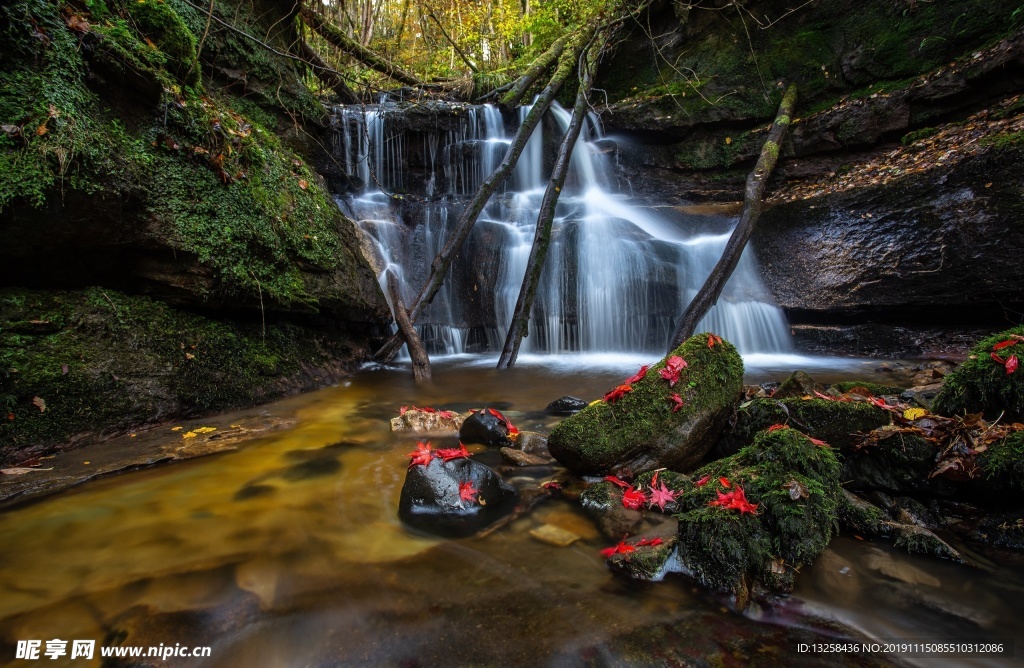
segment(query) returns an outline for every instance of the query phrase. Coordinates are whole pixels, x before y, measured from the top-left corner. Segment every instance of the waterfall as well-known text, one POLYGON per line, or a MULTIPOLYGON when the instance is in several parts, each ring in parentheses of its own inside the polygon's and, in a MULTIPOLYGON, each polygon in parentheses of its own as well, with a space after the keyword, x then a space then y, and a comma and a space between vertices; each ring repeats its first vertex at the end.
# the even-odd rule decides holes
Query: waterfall
MULTIPOLYGON (((677 319, 709 274, 729 238, 728 228, 709 233, 697 218, 677 213, 665 215, 618 192, 613 152, 608 150, 599 117, 591 112, 575 148, 568 177, 556 210, 551 244, 531 316, 530 334, 523 342, 523 353, 610 352, 662 352, 677 319)), ((349 192, 337 198, 339 205, 365 232, 366 249, 383 285, 386 269, 396 272, 405 300, 411 303, 426 277, 430 265, 469 199, 504 157, 515 129, 531 108, 523 106, 505 118, 497 107, 429 103, 412 110, 384 99, 377 106, 337 108, 334 118, 334 151, 349 178, 349 192)), ((548 117, 529 140, 511 176, 488 203, 440 291, 416 325, 431 355, 499 351, 515 306, 533 239, 537 215, 559 139, 568 127, 570 113, 555 102, 548 117)), ((698 327, 698 331, 713 331, 735 344, 742 354, 790 352, 789 328, 782 311, 768 300, 753 252, 747 248, 717 304, 698 327)))

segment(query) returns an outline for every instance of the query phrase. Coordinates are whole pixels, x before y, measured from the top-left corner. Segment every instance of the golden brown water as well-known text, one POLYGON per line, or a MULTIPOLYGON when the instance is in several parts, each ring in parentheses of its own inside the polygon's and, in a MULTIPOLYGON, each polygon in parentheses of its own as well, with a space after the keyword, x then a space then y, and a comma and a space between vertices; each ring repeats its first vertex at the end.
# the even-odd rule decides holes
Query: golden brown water
MULTIPOLYGON (((239 451, 100 481, 0 515, 0 664, 13 658, 17 639, 96 639, 99 645, 212 645, 209 659, 170 659, 165 665, 256 666, 339 665, 612 665, 625 662, 656 665, 713 656, 727 664, 746 665, 756 647, 766 665, 783 656, 788 664, 819 665, 794 653, 796 640, 809 638, 805 612, 846 621, 881 637, 921 633, 916 615, 950 634, 958 617, 892 604, 892 619, 871 610, 889 581, 866 556, 866 545, 839 539, 834 550, 856 579, 856 586, 831 574, 833 563, 802 574, 799 595, 775 612, 743 617, 724 612, 720 602, 679 576, 654 586, 630 586, 611 577, 597 551, 606 544, 574 505, 557 499, 484 539, 439 540, 409 532, 397 519, 398 500, 413 440, 393 436, 387 422, 404 403, 462 410, 487 404, 500 406, 521 429, 547 431, 557 419, 543 415, 544 405, 565 393, 592 399, 636 366, 629 360, 608 363, 609 369, 581 372, 535 365, 500 374, 483 366, 452 363, 436 369, 434 385, 418 388, 399 370, 366 371, 346 384, 250 410, 296 419, 295 427, 249 443, 239 451), (581 540, 563 549, 532 539, 528 530, 547 523, 575 532, 581 540)), ((922 560, 910 560, 925 576, 913 586, 944 592, 952 582, 975 593, 976 618, 960 631, 965 636, 1019 633, 1021 577, 1010 570, 989 574, 922 560)), ((521 474, 512 483, 532 487, 538 481, 521 474)), ((904 564, 908 559, 881 546, 882 553, 904 564)), ((484 462, 498 464, 492 453, 477 453, 484 462)))

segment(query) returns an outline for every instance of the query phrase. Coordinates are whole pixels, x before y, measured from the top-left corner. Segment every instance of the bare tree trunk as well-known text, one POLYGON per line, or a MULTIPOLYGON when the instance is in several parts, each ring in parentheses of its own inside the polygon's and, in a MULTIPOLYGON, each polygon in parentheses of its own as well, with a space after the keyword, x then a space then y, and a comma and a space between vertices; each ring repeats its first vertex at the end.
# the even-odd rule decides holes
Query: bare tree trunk
MULTIPOLYGON (((516 164, 530 137, 572 71, 585 41, 581 32, 564 56, 546 88, 542 92, 513 139, 502 162, 484 182, 467 205, 446 245, 433 260, 428 278, 409 312, 410 321, 415 322, 440 288, 455 256, 461 248, 490 197, 509 175, 516 164)), ((384 362, 391 360, 401 346, 401 339, 397 335, 391 337, 374 356, 376 360, 384 362)))
POLYGON ((409 349, 412 360, 413 375, 416 382, 423 382, 430 381, 432 375, 430 362, 421 340, 409 319, 408 312, 402 299, 397 276, 389 269, 386 274, 387 287, 392 302, 395 319, 400 331, 400 335, 405 341, 409 349))
POLYGON ((590 107, 588 97, 606 39, 599 37, 586 53, 585 60, 580 66, 580 82, 570 122, 559 148, 551 178, 545 192, 538 214, 534 240, 524 278, 501 355, 497 364, 498 369, 510 368, 516 361, 522 339, 527 336, 532 307, 549 247, 553 220, 557 202, 567 176, 574 148, 579 137, 584 120, 590 107))
POLYGON ((764 189, 778 159, 780 147, 791 122, 791 115, 797 99, 797 87, 792 83, 785 92, 777 114, 753 171, 748 176, 743 207, 740 219, 729 240, 719 260, 700 290, 684 312, 670 342, 669 351, 673 350, 687 338, 692 336, 698 324, 717 301, 725 285, 738 263, 741 255, 754 229, 762 209, 764 189))
POLYGON ((300 57, 309 63, 311 69, 324 85, 336 93, 343 104, 356 104, 360 102, 359 98, 348 86, 337 71, 331 68, 308 44, 304 39, 300 39, 296 45, 300 57))
POLYGON ((346 35, 339 29, 308 8, 304 6, 301 13, 303 20, 315 31, 331 44, 352 56, 365 65, 402 83, 413 86, 422 86, 423 82, 413 75, 403 70, 386 59, 374 53, 346 35))

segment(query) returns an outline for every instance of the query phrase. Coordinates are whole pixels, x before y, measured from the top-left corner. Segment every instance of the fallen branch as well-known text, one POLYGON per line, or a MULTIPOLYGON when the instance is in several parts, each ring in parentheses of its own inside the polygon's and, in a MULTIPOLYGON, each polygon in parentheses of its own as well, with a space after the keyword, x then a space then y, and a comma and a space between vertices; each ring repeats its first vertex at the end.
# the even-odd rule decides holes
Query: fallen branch
MULTIPOLYGON (((535 59, 524 75, 513 83, 509 92, 501 98, 501 105, 511 107, 518 105, 526 92, 544 73, 558 62, 570 38, 571 34, 566 34, 554 42, 542 55, 535 59)), ((491 97, 493 92, 483 97, 491 97)))
POLYGON ((399 287, 398 279, 393 271, 387 270, 386 275, 387 288, 391 299, 394 316, 399 328, 400 334, 407 344, 412 360, 413 375, 416 383, 430 381, 432 373, 429 359, 420 338, 410 322, 407 309, 402 299, 399 287))
POLYGON ((328 42, 357 60, 366 66, 402 83, 412 86, 422 87, 425 83, 415 76, 405 71, 385 58, 371 51, 349 37, 345 33, 305 6, 301 10, 301 15, 304 22, 328 42))
POLYGON ((781 144, 790 125, 792 112, 797 99, 797 90, 795 84, 791 84, 785 92, 777 114, 753 171, 747 177, 744 203, 740 219, 729 240, 720 258, 702 287, 684 312, 668 346, 670 351, 677 347, 687 338, 692 336, 698 324, 716 303, 725 285, 738 263, 742 253, 754 229, 763 207, 763 195, 767 182, 778 159, 781 144))
POLYGON ((598 39, 587 51, 580 66, 580 82, 570 122, 559 148, 551 177, 540 206, 535 231, 535 235, 522 284, 502 352, 497 365, 498 369, 510 368, 516 361, 522 339, 527 336, 532 307, 549 247, 554 214, 559 196, 566 180, 574 149, 580 134, 584 120, 590 108, 588 97, 596 72, 601 53, 606 43, 606 39, 598 39))

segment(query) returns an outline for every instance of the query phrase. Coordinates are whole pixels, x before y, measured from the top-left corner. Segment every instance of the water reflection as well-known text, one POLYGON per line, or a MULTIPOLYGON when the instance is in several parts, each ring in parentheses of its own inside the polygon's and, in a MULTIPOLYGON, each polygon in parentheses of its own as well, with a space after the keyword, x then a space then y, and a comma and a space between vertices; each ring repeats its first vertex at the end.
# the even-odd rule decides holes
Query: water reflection
MULTIPOLYGON (((367 371, 345 385, 285 400, 260 409, 296 420, 296 427, 255 440, 236 452, 104 480, 0 515, 0 655, 11 656, 16 639, 86 638, 132 645, 186 644, 214 646, 207 664, 191 658, 186 665, 246 666, 341 665, 449 665, 453 662, 480 665, 581 665, 683 663, 715 657, 725 663, 786 659, 791 665, 819 665, 809 657, 791 655, 797 640, 826 637, 836 631, 811 625, 807 614, 839 620, 877 637, 1020 635, 1022 576, 1006 569, 990 574, 882 550, 897 565, 910 565, 924 575, 908 584, 869 565, 870 544, 841 539, 832 545, 834 554, 854 565, 855 585, 833 576, 834 559, 804 570, 795 598, 761 620, 724 613, 719 601, 678 577, 656 586, 634 586, 612 579, 597 551, 605 543, 572 503, 556 500, 484 539, 441 541, 405 530, 395 515, 412 441, 392 435, 387 422, 404 403, 462 409, 487 403, 499 404, 522 429, 547 431, 556 422, 541 410, 549 401, 565 394, 594 398, 642 361, 622 359, 596 370, 528 363, 508 374, 457 360, 437 366, 434 385, 416 388, 404 370, 367 371), (529 532, 542 525, 554 525, 581 536, 569 547, 557 548, 534 539, 529 532), (939 600, 970 604, 943 611, 939 600)), ((885 663, 868 656, 856 665, 885 663)))

